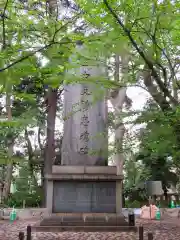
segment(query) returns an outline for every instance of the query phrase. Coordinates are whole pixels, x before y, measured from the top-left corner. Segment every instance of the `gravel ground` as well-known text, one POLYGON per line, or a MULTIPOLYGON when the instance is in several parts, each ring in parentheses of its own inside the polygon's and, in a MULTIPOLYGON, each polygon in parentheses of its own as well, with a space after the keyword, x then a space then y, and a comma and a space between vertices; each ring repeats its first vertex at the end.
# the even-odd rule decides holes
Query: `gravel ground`
MULTIPOLYGON (((131 239, 138 240, 138 234, 132 233, 124 233, 126 232, 114 233, 108 232, 104 233, 100 232, 92 233, 83 233, 85 232, 78 233, 67 232, 63 233, 32 233, 32 240, 116 240, 131 239)), ((147 232, 149 231, 153 232, 154 237, 153 240, 180 240, 180 219, 175 219, 173 220, 154 221, 146 220, 137 220, 137 225, 143 225, 145 232, 144 236, 144 240, 147 240, 147 232)), ((18 235, 19 231, 25 231, 27 225, 34 225, 35 221, 28 220, 24 221, 18 221, 14 223, 10 223, 7 221, 0 221, 0 240, 18 240, 18 235)))

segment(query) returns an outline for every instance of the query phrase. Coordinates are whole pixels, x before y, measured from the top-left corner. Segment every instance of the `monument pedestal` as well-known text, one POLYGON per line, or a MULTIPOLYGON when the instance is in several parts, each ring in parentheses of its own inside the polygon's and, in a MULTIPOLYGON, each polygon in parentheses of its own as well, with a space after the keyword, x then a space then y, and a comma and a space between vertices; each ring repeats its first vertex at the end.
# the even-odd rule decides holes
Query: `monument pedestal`
POLYGON ((122 190, 121 183, 123 178, 121 175, 117 175, 117 171, 116 167, 94 166, 53 166, 51 174, 45 176, 47 180, 47 193, 46 200, 47 206, 46 206, 51 214, 51 216, 42 220, 39 224, 35 226, 35 231, 49 231, 48 228, 52 231, 103 231, 108 230, 117 231, 133 229, 133 227, 129 227, 122 213, 122 190))

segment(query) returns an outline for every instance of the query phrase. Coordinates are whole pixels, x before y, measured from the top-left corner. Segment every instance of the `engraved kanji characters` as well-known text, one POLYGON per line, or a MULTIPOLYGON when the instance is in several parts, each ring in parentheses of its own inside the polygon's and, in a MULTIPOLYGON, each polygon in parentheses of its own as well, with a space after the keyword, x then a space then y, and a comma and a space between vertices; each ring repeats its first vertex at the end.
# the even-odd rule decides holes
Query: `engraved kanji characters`
POLYGON ((88 130, 84 131, 82 134, 81 132, 80 139, 81 140, 85 141, 83 142, 88 142, 89 138, 89 133, 86 131, 88 130))
POLYGON ((87 87, 84 87, 82 92, 81 95, 90 95, 89 91, 87 87))
POLYGON ((88 110, 89 106, 89 101, 87 100, 82 100, 81 102, 82 106, 82 110, 83 112, 88 110))
POLYGON ((89 73, 89 69, 84 69, 83 71, 83 75, 82 73, 83 77, 87 79, 89 77, 90 77, 91 74, 89 73))
MULTIPOLYGON (((88 92, 88 87, 84 86, 82 93, 81 92, 82 98, 81 103, 83 115, 81 118, 81 122, 80 123, 82 131, 80 135, 81 146, 79 152, 79 153, 84 155, 88 154, 88 143, 89 139, 88 126, 89 122, 88 117, 88 113, 87 113, 89 106, 89 102, 86 98, 86 96, 90 95, 89 90, 88 92)), ((91 74, 84 73, 86 74, 86 78, 87 77, 91 74)))
POLYGON ((88 146, 86 146, 81 148, 80 149, 80 154, 88 154, 88 146))
POLYGON ((89 116, 84 115, 81 119, 81 123, 80 124, 86 127, 87 127, 89 122, 88 117, 89 116))

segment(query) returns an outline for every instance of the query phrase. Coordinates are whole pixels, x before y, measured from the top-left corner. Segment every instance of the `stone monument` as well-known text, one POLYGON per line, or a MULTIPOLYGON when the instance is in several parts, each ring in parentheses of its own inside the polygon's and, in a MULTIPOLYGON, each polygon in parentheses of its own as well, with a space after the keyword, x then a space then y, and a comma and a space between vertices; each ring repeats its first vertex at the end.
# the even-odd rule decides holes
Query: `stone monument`
MULTIPOLYGON (((105 92, 102 88, 101 97, 98 101, 94 101, 93 94, 100 85, 85 83, 81 84, 71 85, 65 87, 64 104, 64 111, 65 115, 63 143, 62 146, 62 163, 58 166, 52 166, 52 173, 45 176, 47 180, 47 185, 46 206, 51 214, 51 217, 43 219, 40 224, 36 229, 40 231, 71 231, 112 231, 121 230, 122 226, 128 228, 128 224, 125 220, 122 214, 122 189, 121 184, 123 177, 117 174, 117 168, 114 166, 107 166, 107 151, 108 147, 106 122, 107 118, 107 112, 105 98, 105 92), (74 111, 74 106, 80 106, 80 108, 74 111)), ((80 70, 80 76, 85 78, 90 76, 94 76, 98 79, 102 73, 97 66, 90 67, 84 65, 80 70)))
MULTIPOLYGON (((74 71, 70 71, 67 75, 71 78, 78 77, 83 80, 83 84, 76 84, 68 85, 64 87, 64 116, 65 120, 64 125, 64 131, 62 147, 62 165, 85 166, 94 166, 96 165, 105 166, 107 162, 107 151, 108 147, 107 132, 107 105, 105 100, 105 96, 106 92, 104 88, 100 87, 98 83, 89 84, 90 80, 88 78, 97 78, 103 76, 105 71, 102 65, 100 67, 98 60, 95 66, 90 66, 83 62, 83 66, 75 66, 74 71)), ((86 53, 82 44, 81 43, 77 45, 77 54, 85 55, 86 53)), ((76 56, 71 58, 71 63, 75 65, 78 60, 76 56)))

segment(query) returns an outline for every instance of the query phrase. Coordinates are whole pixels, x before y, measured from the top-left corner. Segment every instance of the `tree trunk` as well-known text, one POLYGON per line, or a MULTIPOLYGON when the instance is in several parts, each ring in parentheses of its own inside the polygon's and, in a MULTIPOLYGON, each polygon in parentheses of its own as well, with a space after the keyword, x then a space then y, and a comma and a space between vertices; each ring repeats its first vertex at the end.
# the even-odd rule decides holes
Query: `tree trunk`
MULTIPOLYGON (((44 153, 44 158, 43 173, 43 177, 47 174, 52 172, 52 165, 55 158, 55 141, 54 137, 55 131, 55 121, 56 117, 57 101, 57 89, 53 90, 52 88, 49 88, 48 92, 47 101, 47 128, 46 145, 44 153)), ((43 178, 43 189, 45 195, 46 193, 46 180, 43 178)))
MULTIPOLYGON (((55 145, 54 141, 55 123, 56 116, 57 102, 57 95, 58 90, 57 89, 53 89, 50 87, 49 87, 46 99, 47 107, 47 127, 46 146, 44 151, 44 155, 43 174, 42 172, 43 178, 43 185, 44 199, 43 197, 44 201, 46 198, 45 196, 47 187, 46 188, 47 183, 44 177, 47 173, 51 173, 52 171, 52 167, 53 161, 55 157, 55 145)), ((48 8, 49 13, 52 17, 56 15, 57 15, 57 0, 47 0, 48 4, 49 10, 48 8)), ((45 201, 42 205, 46 205, 45 201)))
MULTIPOLYGON (((11 182, 12 180, 13 167, 13 163, 11 161, 12 155, 13 157, 13 152, 14 140, 12 139, 10 139, 8 143, 8 159, 9 163, 7 164, 6 175, 3 189, 3 193, 2 193, 4 201, 6 199, 7 199, 10 193, 11 182)), ((8 92, 7 91, 6 98, 6 109, 8 121, 11 121, 12 119, 11 102, 11 94, 8 92)))
POLYGON ((126 88, 121 88, 118 93, 116 97, 117 98, 111 98, 111 102, 113 106, 115 115, 115 149, 114 161, 117 167, 118 174, 122 174, 123 170, 124 160, 123 150, 122 147, 123 139, 125 131, 125 128, 120 115, 121 115, 123 104, 125 103, 126 95, 126 88))
POLYGON ((47 112, 47 137, 45 151, 45 159, 44 170, 45 170, 44 174, 49 173, 51 173, 51 170, 53 162, 55 158, 55 141, 54 137, 55 133, 55 121, 56 117, 57 101, 57 89, 53 90, 50 88, 48 93, 47 112))
MULTIPOLYGON (((117 92, 116 90, 116 94, 112 94, 110 99, 114 109, 115 119, 115 144, 116 152, 114 156, 114 161, 117 167, 118 174, 123 174, 124 156, 123 152, 123 148, 122 143, 123 145, 123 139, 125 131, 125 127, 122 121, 121 115, 123 106, 126 101, 127 101, 126 88, 120 88, 117 92)), ((115 58, 115 68, 114 77, 115 81, 119 82, 120 80, 119 72, 120 70, 120 60, 119 55, 116 55, 115 58)), ((123 75, 123 77, 126 77, 128 62, 128 58, 126 54, 122 54, 125 55, 121 57, 122 69, 121 71, 123 75)))
POLYGON ((37 189, 38 185, 38 184, 35 174, 34 169, 34 165, 33 160, 34 154, 31 142, 29 138, 27 129, 25 129, 25 139, 27 143, 28 155, 28 160, 29 172, 34 185, 37 189))

